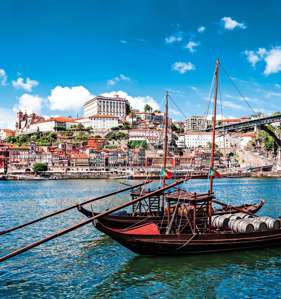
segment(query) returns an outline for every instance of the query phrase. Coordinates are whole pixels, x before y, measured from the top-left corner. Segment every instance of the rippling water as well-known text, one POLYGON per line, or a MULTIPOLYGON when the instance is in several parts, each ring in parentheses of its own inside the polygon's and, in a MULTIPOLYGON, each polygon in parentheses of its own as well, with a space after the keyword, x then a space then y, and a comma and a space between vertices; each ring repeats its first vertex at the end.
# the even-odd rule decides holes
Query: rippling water
MULTIPOLYGON (((64 236, 49 242, 1 264, 0 269, 0 298, 196 298, 281 298, 281 248, 240 252, 205 256, 162 258, 137 256, 88 225, 64 236)), ((116 181, 96 180, 71 180, 67 181, 5 182, 0 180, 0 230, 28 221, 60 208, 124 187, 116 181)), ((277 179, 260 180, 256 179, 236 179, 228 180, 216 180, 215 189, 218 198, 230 203, 254 202, 261 199, 267 200, 261 213, 275 217, 281 215, 281 180, 277 179)), ((69 226, 85 219, 81 214, 74 210, 66 213, 62 216, 55 217, 1 237, 0 255, 4 255, 13 249, 43 237, 58 230, 69 226)), ((124 195, 94 203, 94 208, 101 210, 125 201, 124 195)), ((189 189, 199 191, 207 191, 207 180, 195 180, 186 184, 189 189)))

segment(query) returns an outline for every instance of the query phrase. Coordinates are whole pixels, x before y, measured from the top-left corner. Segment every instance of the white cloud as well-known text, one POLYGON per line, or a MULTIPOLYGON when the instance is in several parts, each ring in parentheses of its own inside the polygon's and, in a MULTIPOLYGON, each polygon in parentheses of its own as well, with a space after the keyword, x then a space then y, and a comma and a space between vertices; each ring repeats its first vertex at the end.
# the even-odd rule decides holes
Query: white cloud
POLYGON ((51 94, 48 97, 49 102, 49 106, 51 110, 72 111, 78 111, 86 101, 92 98, 93 96, 86 88, 82 86, 65 87, 59 86, 57 86, 51 90, 51 94))
POLYGON ((189 41, 186 46, 185 48, 186 48, 192 53, 196 51, 196 50, 195 48, 199 46, 199 43, 198 42, 190 41, 189 41))
POLYGON ((27 94, 23 94, 23 95, 19 97, 19 101, 17 105, 15 105, 13 110, 16 111, 23 111, 29 113, 35 112, 36 113, 40 114, 43 102, 43 100, 40 96, 36 95, 27 94))
POLYGON ((0 85, 2 86, 6 86, 7 84, 7 77, 6 73, 4 69, 0 69, 0 85))
POLYGON ((125 44, 127 44, 127 41, 125 40, 120 40, 120 43, 125 44))
POLYGON ((248 50, 244 51, 245 56, 246 55, 247 59, 254 68, 255 66, 258 62, 263 61, 265 64, 264 75, 268 75, 280 72, 281 70, 281 47, 278 46, 273 48, 269 50, 267 50, 264 48, 260 48, 256 51, 248 50))
POLYGON ((250 51, 246 50, 244 53, 246 56, 249 63, 254 67, 255 67, 256 63, 260 61, 261 60, 260 56, 253 51, 251 49, 250 51))
POLYGON ((230 17, 223 17, 221 20, 223 23, 225 29, 227 30, 231 30, 231 31, 235 29, 235 28, 246 29, 246 25, 243 23, 239 23, 239 22, 235 20, 230 17))
POLYGON ((4 128, 15 129, 15 113, 11 110, 13 109, 1 108, 0 106, 0 128, 4 128))
POLYGON ((168 44, 177 43, 182 41, 182 36, 178 34, 176 35, 172 35, 168 37, 165 38, 165 42, 168 44))
POLYGON ((190 62, 175 62, 172 66, 172 70, 179 72, 181 74, 183 74, 189 71, 195 70, 196 69, 194 65, 190 62))
POLYGON ((279 73, 277 72, 281 71, 281 48, 279 47, 271 49, 268 53, 267 51, 267 53, 265 58, 264 58, 266 65, 264 72, 265 75, 273 74, 274 73, 279 73))
POLYGON ((132 80, 128 77, 122 74, 119 75, 107 81, 107 85, 109 86, 113 86, 114 85, 118 82, 123 81, 128 81, 132 80))
POLYGON ((197 31, 200 33, 202 33, 207 29, 203 26, 201 26, 197 28, 197 31))
POLYGON ((20 77, 16 80, 13 80, 12 83, 13 87, 17 89, 22 89, 26 91, 31 92, 33 88, 39 84, 39 82, 35 80, 31 80, 31 79, 27 77, 25 81, 22 77, 20 77))
POLYGON ((160 108, 159 105, 153 97, 149 96, 131 96, 127 93, 123 91, 119 90, 101 94, 104 96, 113 97, 117 95, 122 98, 126 98, 129 102, 132 108, 135 109, 143 110, 143 109, 146 104, 150 105, 153 109, 157 110, 160 108))

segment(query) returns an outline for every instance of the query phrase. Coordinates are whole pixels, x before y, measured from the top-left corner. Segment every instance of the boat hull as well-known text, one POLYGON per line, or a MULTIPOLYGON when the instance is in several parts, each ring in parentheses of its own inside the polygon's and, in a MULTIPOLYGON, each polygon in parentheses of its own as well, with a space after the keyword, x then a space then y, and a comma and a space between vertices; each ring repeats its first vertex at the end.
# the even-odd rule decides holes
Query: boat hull
POLYGON ((138 254, 145 255, 191 255, 215 253, 224 252, 263 248, 269 248, 277 246, 281 246, 281 230, 268 231, 262 232, 248 233, 216 232, 193 235, 189 234, 173 235, 139 235, 129 234, 119 229, 108 228, 99 221, 93 223, 97 229, 109 236, 125 247, 138 254))

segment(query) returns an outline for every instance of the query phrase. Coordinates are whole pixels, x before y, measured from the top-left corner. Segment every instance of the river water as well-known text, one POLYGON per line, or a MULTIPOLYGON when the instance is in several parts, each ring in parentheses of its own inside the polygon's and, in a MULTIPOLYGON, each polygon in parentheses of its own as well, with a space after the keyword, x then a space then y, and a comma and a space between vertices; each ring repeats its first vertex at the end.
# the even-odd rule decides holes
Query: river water
MULTIPOLYGON (((249 251, 206 256, 180 257, 141 257, 127 250, 114 241, 95 230, 91 224, 0 264, 0 298, 146 298, 281 298, 281 248, 249 251)), ((66 181, 0 181, 0 230, 26 222, 50 212, 117 189, 125 188, 118 181, 102 180, 70 180, 66 181)), ((281 215, 281 179, 220 179, 215 181, 216 197, 229 203, 255 202, 265 198, 266 204, 262 210, 262 214, 276 217, 281 215)), ((41 238, 51 233, 86 219, 78 211, 72 210, 61 216, 55 217, 0 237, 0 255, 4 255, 11 250, 41 238)), ((126 201, 126 196, 120 195, 94 204, 93 208, 100 211, 126 201)), ((195 180, 186 184, 187 189, 200 192, 207 191, 207 180, 195 180)))

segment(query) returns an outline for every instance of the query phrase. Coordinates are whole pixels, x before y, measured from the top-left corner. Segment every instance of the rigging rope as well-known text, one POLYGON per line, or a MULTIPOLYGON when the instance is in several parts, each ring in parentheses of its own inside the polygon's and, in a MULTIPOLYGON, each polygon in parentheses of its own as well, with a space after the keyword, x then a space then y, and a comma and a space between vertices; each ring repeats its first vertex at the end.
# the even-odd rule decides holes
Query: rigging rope
POLYGON ((222 64, 221 63, 221 68, 228 78, 240 96, 244 101, 247 105, 250 110, 251 110, 253 114, 256 114, 256 112, 249 103, 246 98, 242 93, 236 84, 226 70, 222 64))

